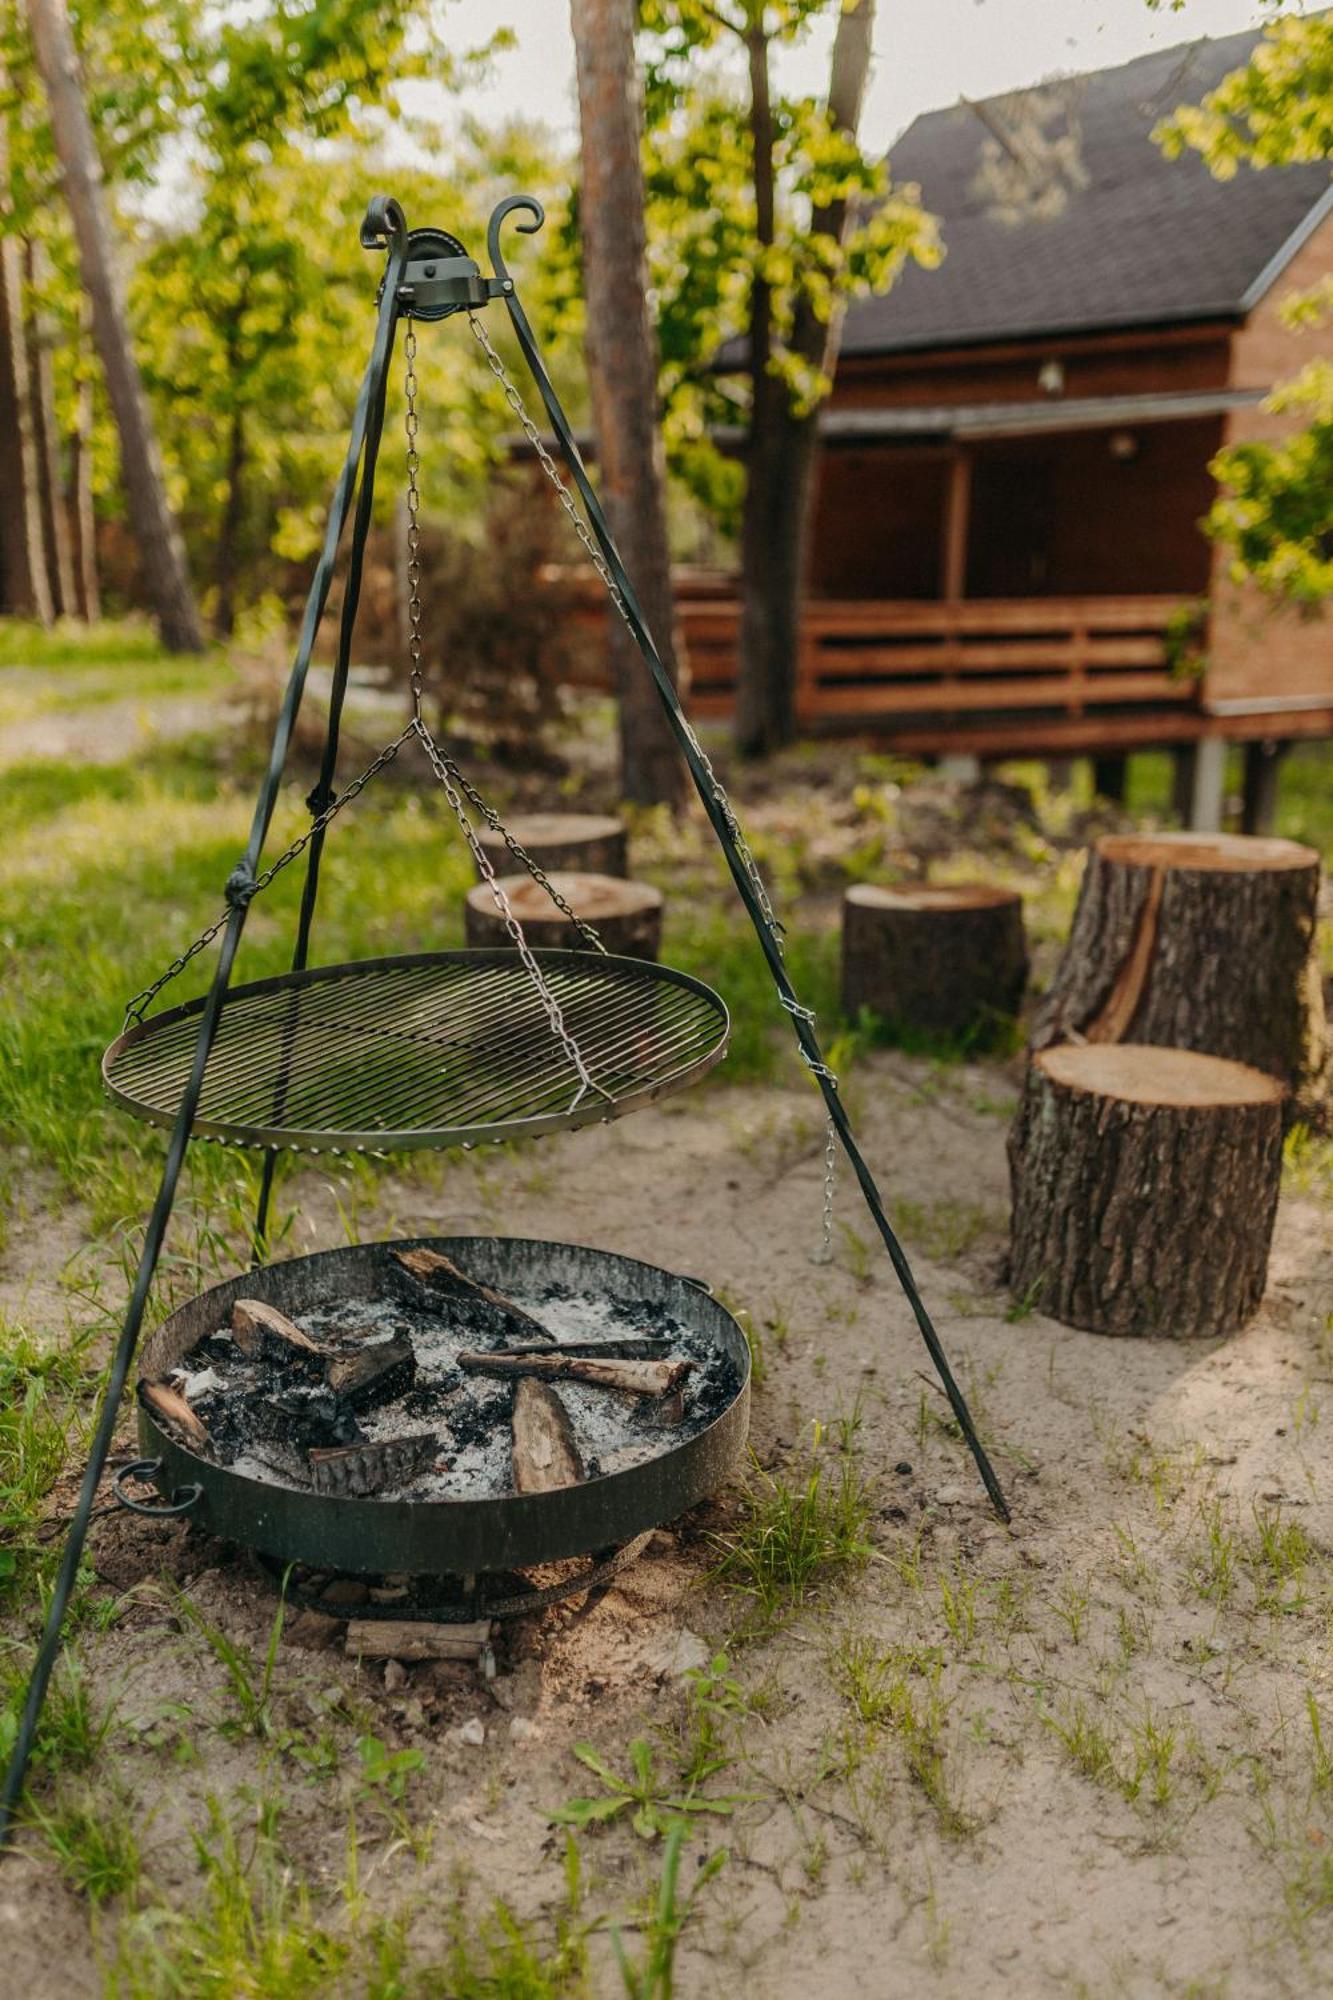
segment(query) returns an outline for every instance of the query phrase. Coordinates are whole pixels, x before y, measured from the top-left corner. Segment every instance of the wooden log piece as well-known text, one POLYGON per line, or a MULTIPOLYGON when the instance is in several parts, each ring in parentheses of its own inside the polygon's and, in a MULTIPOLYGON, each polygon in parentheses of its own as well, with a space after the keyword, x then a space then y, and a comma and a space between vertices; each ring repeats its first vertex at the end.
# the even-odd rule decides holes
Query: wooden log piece
POLYGON ((502 1352, 462 1352, 457 1355, 458 1366, 468 1372, 550 1381, 564 1379, 640 1397, 662 1397, 679 1388, 693 1368, 690 1358, 664 1359, 595 1358, 584 1355, 553 1353, 510 1354, 502 1352))
POLYGON ((444 1254, 426 1247, 390 1251, 389 1273, 395 1291, 409 1302, 427 1311, 452 1314, 464 1324, 497 1337, 516 1337, 548 1347, 554 1338, 538 1319, 500 1292, 471 1278, 444 1254))
MULTIPOLYGON (((554 872, 550 877, 553 886, 580 917, 595 930, 608 952, 655 961, 660 953, 663 904, 662 893, 650 885, 591 873, 554 872)), ((501 877, 501 886, 529 944, 536 948, 591 949, 551 899, 543 887, 526 874, 501 877)), ((465 934, 469 947, 508 946, 511 941, 489 885, 482 883, 468 893, 465 903, 465 934)))
POLYGON ((348 1655, 377 1659, 395 1659, 407 1662, 434 1660, 480 1661, 492 1636, 492 1621, 485 1619, 463 1623, 434 1623, 380 1619, 352 1619, 348 1622, 345 1645, 348 1655))
POLYGON ((1132 1044, 1053 1047, 1033 1056, 1009 1141, 1012 1200, 1010 1284, 1016 1298, 1067 1324, 1109 1334, 1178 1338, 1226 1334, 1245 1324, 1263 1296, 1281 1172, 1283 1086, 1257 1069, 1195 1053, 1132 1044))
POLYGON ((1326 1062, 1324 1010, 1314 947, 1321 858, 1315 850, 1287 840, 1231 835, 1178 834, 1103 837, 1090 849, 1067 947, 1034 1023, 1034 1048, 1080 1039, 1095 1043, 1134 1042, 1192 1050, 1242 1062, 1280 1079, 1300 1101, 1317 1093, 1326 1062))
POLYGON ((164 1383, 141 1381, 139 1385, 140 1398, 159 1422, 194 1450, 206 1448, 211 1440, 209 1430, 181 1393, 164 1383))
POLYGON ((314 1491, 341 1497, 370 1497, 405 1482, 434 1463, 438 1447, 434 1434, 419 1434, 405 1437, 310 1450, 308 1456, 314 1491))
POLYGON ((515 1491, 519 1494, 540 1493, 579 1483, 585 1476, 566 1409, 557 1392, 544 1383, 526 1376, 517 1382, 512 1413, 512 1463, 515 1491))
POLYGON ((854 1019, 864 1007, 895 1027, 948 1035, 964 1034, 1017 1013, 1026 983, 1028 963, 1021 896, 992 884, 974 883, 886 887, 859 883, 845 891, 842 942, 842 998, 844 1012, 854 1019))
POLYGON ((253 1299, 238 1299, 232 1304, 231 1331, 238 1348, 248 1357, 258 1357, 266 1348, 269 1352, 289 1350, 300 1356, 320 1359, 328 1353, 327 1348, 307 1334, 278 1309, 265 1301, 253 1299))
MULTIPOLYGON (((628 876, 627 832, 622 822, 610 815, 546 812, 518 816, 507 821, 508 829, 525 852, 546 873, 556 870, 620 877, 628 876)), ((498 876, 513 873, 518 866, 502 834, 487 828, 480 830, 480 843, 498 876)))
POLYGON ((415 1380, 416 1358, 412 1342, 404 1335, 386 1339, 368 1339, 357 1349, 330 1357, 325 1365, 326 1382, 334 1395, 354 1410, 365 1410, 389 1401, 408 1390, 415 1380))

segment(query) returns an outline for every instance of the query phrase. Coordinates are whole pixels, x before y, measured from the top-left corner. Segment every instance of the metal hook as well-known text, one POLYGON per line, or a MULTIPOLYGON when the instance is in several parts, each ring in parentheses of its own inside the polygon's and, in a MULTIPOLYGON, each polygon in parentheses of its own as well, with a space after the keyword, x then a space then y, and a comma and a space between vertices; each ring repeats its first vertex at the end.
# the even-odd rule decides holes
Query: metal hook
POLYGON ((488 225, 487 242, 493 273, 502 280, 508 281, 509 274, 500 245, 500 232, 502 223, 511 212, 522 211, 533 219, 516 224, 520 233, 536 233, 545 223, 545 210, 540 201, 531 195, 519 194, 506 198, 494 209, 488 225))
POLYGON ((388 195, 376 195, 371 199, 360 228, 360 244, 368 250, 385 249, 391 252, 406 249, 407 226, 404 211, 395 197, 388 195))

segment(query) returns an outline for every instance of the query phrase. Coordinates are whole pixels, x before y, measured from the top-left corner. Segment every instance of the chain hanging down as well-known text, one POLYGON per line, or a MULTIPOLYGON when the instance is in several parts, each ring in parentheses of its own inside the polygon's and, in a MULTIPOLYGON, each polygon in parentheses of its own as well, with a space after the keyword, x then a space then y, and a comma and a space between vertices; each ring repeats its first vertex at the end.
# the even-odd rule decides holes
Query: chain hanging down
MULTIPOLYGON (((469 321, 490 368, 589 560, 619 616, 629 626, 628 608, 609 567, 505 364, 478 315, 469 313, 469 321)), ((683 718, 683 728, 704 772, 713 797, 723 815, 777 951, 783 953, 784 928, 774 910, 764 879, 725 788, 687 718, 683 718)), ((836 1154, 836 1131, 831 1118, 826 1122, 821 1240, 810 1259, 825 1265, 833 1261, 832 1233, 836 1154)), ((813 1010, 796 1005, 793 1009, 812 1025, 815 1018, 813 1010)))
MULTIPOLYGON (((407 733, 416 735, 448 801, 505 928, 547 1016, 553 1034, 560 1043, 580 1080, 571 1108, 592 1091, 611 1104, 612 1096, 593 1076, 534 955, 467 810, 464 794, 515 851, 523 854, 450 757, 437 743, 423 714, 423 606, 421 597, 420 506, 416 356, 417 342, 414 323, 408 315, 405 336, 407 562, 410 682, 413 712, 407 733)), ((535 878, 598 952, 605 948, 590 927, 583 924, 535 864, 521 856, 535 878)))

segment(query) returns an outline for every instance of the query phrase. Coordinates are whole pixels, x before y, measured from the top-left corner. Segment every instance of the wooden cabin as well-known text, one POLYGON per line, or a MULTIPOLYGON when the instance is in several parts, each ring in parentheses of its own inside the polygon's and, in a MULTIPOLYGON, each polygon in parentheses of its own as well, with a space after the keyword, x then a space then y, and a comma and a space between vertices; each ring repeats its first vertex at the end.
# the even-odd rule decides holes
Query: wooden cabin
MULTIPOLYGON (((1227 579, 1228 558, 1200 530, 1214 491, 1208 463, 1222 444, 1279 433, 1263 399, 1310 357, 1316 343, 1281 324, 1281 298, 1333 271, 1333 204, 1325 165, 1252 171, 1218 182, 1194 156, 1168 161, 1150 139, 1158 120, 1247 61, 1256 36, 1248 33, 1159 52, 1114 69, 919 117, 892 152, 894 180, 919 183, 924 206, 939 218, 946 256, 938 270, 907 268, 889 292, 850 309, 833 393, 824 410, 797 707, 806 730, 857 729, 900 751, 933 756, 1093 755, 1112 760, 1139 746, 1176 746, 1187 815, 1200 827, 1218 823, 1226 742, 1253 745, 1246 776, 1253 818, 1261 820, 1278 749, 1295 738, 1333 735, 1333 618, 1282 613, 1227 579)), ((726 713, 734 684, 738 612, 730 580, 682 578, 681 606, 698 712, 726 713)))

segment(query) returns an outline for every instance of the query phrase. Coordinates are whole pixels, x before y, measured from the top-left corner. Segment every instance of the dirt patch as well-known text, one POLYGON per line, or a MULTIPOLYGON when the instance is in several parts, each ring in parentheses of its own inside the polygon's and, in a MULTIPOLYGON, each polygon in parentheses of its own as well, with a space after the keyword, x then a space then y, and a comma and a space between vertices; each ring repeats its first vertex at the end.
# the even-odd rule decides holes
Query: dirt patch
MULTIPOLYGON (((710 1090, 609 1127, 381 1185, 355 1219, 361 1236, 497 1230, 578 1241, 705 1277, 749 1317, 763 1358, 752 1440, 762 1467, 803 1478, 813 1419, 848 1418, 875 1496, 874 1555, 857 1580, 768 1637, 730 1648, 744 1706, 721 1721, 731 1763, 708 1789, 743 1801, 706 1822, 687 1850, 687 1868, 723 1844, 731 1859, 700 1899, 682 1947, 681 1993, 824 1994, 1308 1994, 1329 1944, 1329 1787, 1309 1718, 1327 1704, 1333 1502, 1320 1423, 1333 1422, 1333 1231, 1316 1190, 1283 1201, 1267 1302, 1234 1340, 1183 1345, 1094 1338, 1019 1309, 998 1288, 1007 1194, 1003 1139, 1014 1075, 996 1063, 939 1068, 876 1054, 849 1081, 865 1142, 1014 1506, 1012 1532, 995 1521, 933 1383, 913 1323, 851 1191, 839 1188, 836 1264, 815 1266, 823 1139, 810 1090, 710 1090)), ((457 1894, 535 1918, 559 1905, 562 1859, 548 1809, 597 1786, 571 1752, 586 1740, 619 1772, 640 1735, 665 1769, 682 1723, 682 1673, 728 1641, 743 1610, 709 1581, 710 1537, 735 1511, 727 1495, 669 1531, 605 1594, 506 1629, 492 1683, 447 1662, 385 1671, 346 1660, 338 1621, 298 1616, 281 1649, 265 1728, 247 1733, 220 1656, 173 1595, 182 1584, 199 1618, 260 1660, 273 1622, 272 1586, 251 1559, 172 1527, 108 1517, 94 1532, 108 1622, 89 1621, 78 1645, 88 1673, 119 1705, 97 1781, 127 1787, 144 1816, 147 1871, 167 1901, 199 1894, 189 1837, 214 1797, 239 1810, 250 1786, 281 1788, 285 1847, 314 1885, 333 1883, 343 1863, 330 1830, 355 1802, 376 1907, 412 1906, 412 1956, 440 1955, 457 1894), (422 1752, 406 1804, 434 1833, 413 1858, 356 1746, 422 1752)), ((100 1990, 89 1913, 31 1837, 0 1880, 0 1925, 15 1990, 53 1999, 100 1990)), ((624 1918, 655 1876, 657 1851, 621 1820, 582 1841, 594 1902, 624 1918)), ((290 1188, 293 1254, 344 1241, 345 1190, 316 1165, 290 1188)), ((10 1243, 11 1283, 41 1264, 42 1234, 25 1226, 10 1243)))

